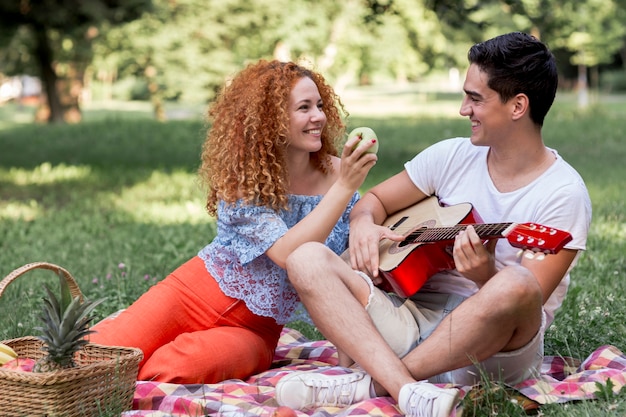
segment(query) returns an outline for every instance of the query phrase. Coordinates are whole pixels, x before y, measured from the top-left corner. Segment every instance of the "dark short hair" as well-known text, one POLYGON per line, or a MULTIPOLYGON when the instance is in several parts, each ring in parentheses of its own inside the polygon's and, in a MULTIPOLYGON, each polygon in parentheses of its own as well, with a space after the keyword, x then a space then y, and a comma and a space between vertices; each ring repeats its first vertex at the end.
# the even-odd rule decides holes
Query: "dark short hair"
POLYGON ((488 77, 488 87, 500 94, 500 99, 505 102, 521 92, 529 97, 531 119, 538 125, 543 125, 545 117, 554 101, 558 84, 558 76, 555 57, 545 44, 529 34, 518 32, 514 32, 498 36, 472 46, 468 53, 469 64, 476 64, 488 77))

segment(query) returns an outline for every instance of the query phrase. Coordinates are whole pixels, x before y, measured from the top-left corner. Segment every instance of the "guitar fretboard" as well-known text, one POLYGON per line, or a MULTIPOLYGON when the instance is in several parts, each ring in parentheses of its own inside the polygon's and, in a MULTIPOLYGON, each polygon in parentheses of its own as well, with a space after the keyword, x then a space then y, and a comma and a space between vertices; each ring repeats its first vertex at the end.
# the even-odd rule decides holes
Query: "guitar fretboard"
MULTIPOLYGON (((453 240, 458 233, 466 229, 467 224, 460 224, 455 226, 445 227, 425 227, 417 229, 407 235, 404 241, 400 242, 400 246, 404 246, 409 244, 435 242, 453 240)), ((484 239, 500 237, 504 237, 504 234, 513 223, 509 222, 505 223, 472 224, 478 235, 484 239)))

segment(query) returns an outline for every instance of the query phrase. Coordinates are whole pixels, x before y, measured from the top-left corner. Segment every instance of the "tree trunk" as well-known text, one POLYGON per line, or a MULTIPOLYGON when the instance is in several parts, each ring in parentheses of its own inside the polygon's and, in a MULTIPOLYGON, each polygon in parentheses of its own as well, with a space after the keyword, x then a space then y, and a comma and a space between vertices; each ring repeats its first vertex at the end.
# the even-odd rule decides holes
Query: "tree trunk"
POLYGON ((33 25, 33 29, 36 41, 35 50, 41 73, 41 77, 46 97, 48 108, 48 114, 46 118, 49 123, 64 123, 63 110, 60 102, 56 86, 58 77, 53 67, 53 54, 47 35, 46 28, 40 25, 33 25))
POLYGON ((589 104, 589 95, 587 77, 587 67, 582 64, 578 64, 578 80, 577 84, 578 96, 578 107, 582 109, 587 108, 589 104))
POLYGON ((83 94, 84 84, 84 72, 82 63, 78 62, 74 62, 69 65, 66 79, 59 86, 58 90, 59 94, 59 100, 63 109, 63 117, 66 122, 71 123, 77 123, 81 121, 82 115, 80 107, 81 95, 83 94))
POLYGON ((148 89, 150 96, 150 100, 153 106, 154 113, 156 120, 161 121, 161 122, 166 121, 167 118, 163 104, 161 89, 160 89, 157 78, 157 68, 149 64, 144 71, 145 76, 148 84, 148 89))

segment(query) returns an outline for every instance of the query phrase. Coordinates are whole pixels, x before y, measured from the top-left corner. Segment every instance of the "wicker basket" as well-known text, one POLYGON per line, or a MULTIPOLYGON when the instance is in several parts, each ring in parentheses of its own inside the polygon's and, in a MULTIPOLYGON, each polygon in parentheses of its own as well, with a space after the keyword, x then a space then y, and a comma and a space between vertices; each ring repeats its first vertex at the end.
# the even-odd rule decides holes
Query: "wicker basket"
MULTIPOLYGON (((52 417, 76 417, 113 416, 131 408, 139 364, 144 355, 139 349, 105 346, 89 343, 75 356, 76 368, 44 373, 21 372, 0 369, 0 416, 5 417, 43 416, 52 417)), ((40 262, 26 265, 12 272, 0 282, 0 297, 8 284, 28 271, 39 268, 52 270, 65 277, 73 297, 83 296, 75 280, 65 269, 53 264, 40 262)), ((46 354, 42 350, 43 343, 37 337, 23 337, 15 339, 1 341, 16 350, 19 357, 38 359, 46 354)))

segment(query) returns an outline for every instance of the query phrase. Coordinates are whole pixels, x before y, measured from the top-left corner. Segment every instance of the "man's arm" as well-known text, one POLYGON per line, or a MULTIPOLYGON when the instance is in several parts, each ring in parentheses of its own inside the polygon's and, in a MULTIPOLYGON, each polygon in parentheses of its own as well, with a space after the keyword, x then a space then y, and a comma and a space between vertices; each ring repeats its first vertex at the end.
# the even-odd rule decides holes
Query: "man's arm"
MULTIPOLYGON (((486 245, 482 245, 482 240, 470 226, 464 232, 463 230, 455 240, 454 257, 456 268, 462 275, 473 281, 481 288, 497 271, 495 267, 494 253, 497 240, 491 240, 486 245)), ((533 254, 529 251, 525 252, 520 264, 532 272, 541 287, 543 295, 543 303, 545 303, 563 278, 575 258, 578 251, 571 249, 563 249, 556 254, 527 256, 533 254)))
POLYGON ((418 189, 409 177, 405 170, 379 184, 368 191, 352 210, 351 215, 349 244, 351 264, 353 268, 366 272, 372 277, 378 277, 379 257, 379 241, 385 238, 397 241, 403 240, 403 236, 393 233, 390 229, 380 225, 388 216, 400 210, 415 204, 428 196, 418 189))
POLYGON ((555 254, 546 255, 543 259, 540 255, 530 258, 523 257, 521 264, 528 269, 534 274, 542 289, 543 295, 543 303, 545 303, 551 295, 565 275, 576 256, 579 251, 571 249, 564 249, 555 254))

